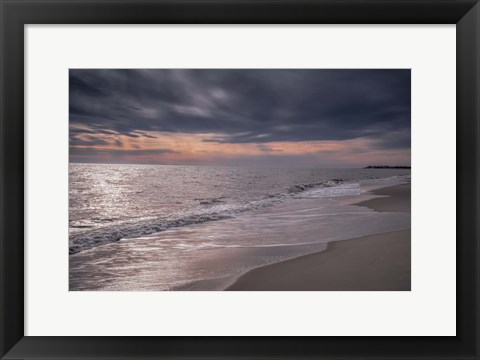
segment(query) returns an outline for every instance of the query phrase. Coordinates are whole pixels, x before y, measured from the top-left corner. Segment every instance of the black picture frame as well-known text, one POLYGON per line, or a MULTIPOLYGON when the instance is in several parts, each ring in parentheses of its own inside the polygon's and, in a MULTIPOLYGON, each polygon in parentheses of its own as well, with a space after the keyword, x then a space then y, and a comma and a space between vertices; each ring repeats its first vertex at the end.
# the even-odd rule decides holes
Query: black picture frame
POLYGON ((344 359, 479 359, 479 319, 478 315, 479 285, 479 166, 480 6, 477 0, 322 0, 315 1, 296 0, 186 0, 169 1, 151 0, 0 0, 1 22, 1 47, 0 196, 0 264, 1 276, 0 301, 0 355, 2 359, 134 359, 198 358, 273 359, 293 358, 344 359), (24 26, 28 24, 154 24, 158 23, 209 24, 410 24, 456 24, 457 96, 456 126, 457 160, 457 336, 451 337, 172 337, 31 337, 24 336, 24 132, 24 26))

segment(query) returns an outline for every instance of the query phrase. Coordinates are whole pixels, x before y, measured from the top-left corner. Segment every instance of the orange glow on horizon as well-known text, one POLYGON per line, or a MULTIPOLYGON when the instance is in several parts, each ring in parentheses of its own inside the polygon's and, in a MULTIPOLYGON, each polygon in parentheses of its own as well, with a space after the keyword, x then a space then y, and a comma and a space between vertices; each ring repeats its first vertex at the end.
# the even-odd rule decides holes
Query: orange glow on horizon
POLYGON ((410 152, 406 153, 404 149, 396 150, 374 150, 375 141, 371 139, 361 138, 332 141, 276 141, 260 143, 223 143, 210 140, 221 138, 226 134, 212 133, 201 133, 197 134, 183 133, 155 132, 141 132, 149 137, 142 136, 134 137, 118 134, 95 134, 94 139, 98 142, 94 145, 87 144, 93 137, 87 134, 76 135, 77 139, 84 141, 86 145, 70 145, 74 149, 81 149, 98 150, 93 157, 101 161, 108 161, 111 156, 105 153, 117 152, 122 154, 122 160, 134 162, 138 160, 146 162, 172 164, 190 162, 211 162, 217 160, 239 157, 278 156, 305 156, 303 155, 342 159, 350 161, 354 158, 356 162, 364 162, 369 163, 375 160, 380 161, 384 160, 392 162, 392 156, 400 161, 410 156, 410 152))

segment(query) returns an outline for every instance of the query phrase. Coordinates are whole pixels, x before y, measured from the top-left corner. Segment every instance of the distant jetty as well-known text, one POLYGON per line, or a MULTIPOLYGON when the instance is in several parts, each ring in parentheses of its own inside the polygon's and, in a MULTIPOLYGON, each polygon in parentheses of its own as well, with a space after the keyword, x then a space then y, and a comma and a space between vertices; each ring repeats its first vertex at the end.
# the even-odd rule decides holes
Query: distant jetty
POLYGON ((411 169, 411 166, 395 166, 377 165, 370 165, 364 168, 365 169, 411 169))

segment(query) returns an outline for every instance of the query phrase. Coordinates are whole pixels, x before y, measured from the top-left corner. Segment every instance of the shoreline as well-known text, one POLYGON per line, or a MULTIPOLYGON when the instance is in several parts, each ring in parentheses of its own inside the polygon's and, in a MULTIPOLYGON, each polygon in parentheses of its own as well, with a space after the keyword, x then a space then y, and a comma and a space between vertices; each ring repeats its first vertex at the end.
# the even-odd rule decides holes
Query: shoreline
MULTIPOLYGON (((69 289, 75 291, 161 291, 213 291, 232 290, 241 278, 251 271, 256 271, 317 253, 323 253, 329 243, 338 244, 374 234, 401 231, 410 228, 410 213, 376 212, 361 203, 387 196, 374 191, 394 186, 400 183, 394 181, 387 184, 378 183, 365 186, 363 195, 344 195, 337 197, 311 197, 299 198, 270 207, 247 212, 240 216, 220 221, 213 221, 172 229, 136 240, 127 239, 78 253, 69 257, 69 289), (186 239, 191 239, 197 246, 185 247, 186 239), (353 201, 361 205, 353 206, 353 201)), ((302 275, 303 264, 291 271, 299 276, 314 283, 303 283, 299 290, 316 290, 316 274, 302 275)), ((274 278, 279 276, 274 273, 268 276, 274 278)), ((257 290, 270 290, 263 286, 257 290)), ((362 240, 353 240, 357 243, 362 240)))
MULTIPOLYGON (((305 255, 252 269, 240 276, 229 286, 223 290, 230 291, 391 291, 411 291, 411 228, 403 230, 383 233, 344 240, 328 242, 326 250, 305 255)), ((368 193, 375 198, 350 204, 356 206, 363 206, 378 212, 411 212, 411 184, 402 184, 373 190, 368 193)))

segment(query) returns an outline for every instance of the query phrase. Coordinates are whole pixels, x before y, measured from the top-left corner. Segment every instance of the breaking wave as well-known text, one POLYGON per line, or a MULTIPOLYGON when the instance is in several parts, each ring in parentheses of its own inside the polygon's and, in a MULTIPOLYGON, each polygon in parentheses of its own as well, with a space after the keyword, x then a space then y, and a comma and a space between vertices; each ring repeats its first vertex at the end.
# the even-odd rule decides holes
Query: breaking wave
POLYGON ((344 179, 336 178, 325 182, 321 182, 305 184, 297 184, 289 187, 285 193, 273 193, 265 194, 261 199, 242 204, 229 204, 225 202, 223 197, 206 199, 194 199, 201 205, 208 205, 197 211, 197 213, 187 214, 176 219, 154 218, 143 219, 110 226, 106 226, 70 235, 69 244, 69 253, 73 254, 99 246, 115 242, 125 238, 132 238, 150 235, 159 232, 172 228, 185 226, 230 218, 242 212, 268 207, 281 202, 288 198, 298 197, 301 193, 305 194, 309 191, 332 187, 341 185, 345 183, 344 179))

